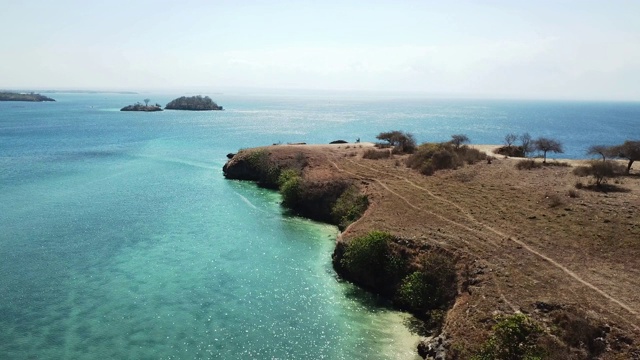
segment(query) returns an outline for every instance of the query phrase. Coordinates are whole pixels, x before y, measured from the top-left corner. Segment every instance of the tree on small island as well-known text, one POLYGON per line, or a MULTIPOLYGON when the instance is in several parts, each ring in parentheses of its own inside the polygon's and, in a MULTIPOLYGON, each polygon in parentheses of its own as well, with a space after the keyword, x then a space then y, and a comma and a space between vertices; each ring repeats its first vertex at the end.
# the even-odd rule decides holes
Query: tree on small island
POLYGON ((173 100, 166 105, 164 109, 179 110, 190 110, 194 111, 211 110, 223 110, 223 108, 215 103, 210 97, 198 95, 198 96, 187 97, 183 96, 179 98, 173 100))
POLYGON ((153 105, 149 106, 148 104, 150 100, 150 99, 146 98, 148 99, 144 99, 145 105, 142 105, 140 102, 136 102, 136 104, 123 107, 120 111, 136 111, 151 112, 162 111, 162 107, 158 104, 153 105))

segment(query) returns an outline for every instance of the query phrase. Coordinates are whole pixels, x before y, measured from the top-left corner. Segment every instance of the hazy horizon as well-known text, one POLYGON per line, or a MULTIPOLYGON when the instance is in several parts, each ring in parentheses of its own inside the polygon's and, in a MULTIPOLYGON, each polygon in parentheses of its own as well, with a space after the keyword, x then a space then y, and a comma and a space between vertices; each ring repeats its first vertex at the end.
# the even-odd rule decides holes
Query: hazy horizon
POLYGON ((88 90, 148 92, 159 91, 205 91, 209 93, 237 91, 318 92, 350 92, 455 98, 484 98, 640 101, 640 22, 636 22, 640 3, 632 1, 542 1, 533 3, 517 1, 457 1, 444 4, 430 1, 362 1, 313 3, 309 1, 281 1, 276 3, 217 1, 156 2, 151 1, 86 3, 75 0, 63 0, 52 3, 37 0, 23 3, 13 2, 4 5, 0 18, 0 28, 6 35, 0 39, 3 56, 0 60, 0 88, 22 90, 88 90))

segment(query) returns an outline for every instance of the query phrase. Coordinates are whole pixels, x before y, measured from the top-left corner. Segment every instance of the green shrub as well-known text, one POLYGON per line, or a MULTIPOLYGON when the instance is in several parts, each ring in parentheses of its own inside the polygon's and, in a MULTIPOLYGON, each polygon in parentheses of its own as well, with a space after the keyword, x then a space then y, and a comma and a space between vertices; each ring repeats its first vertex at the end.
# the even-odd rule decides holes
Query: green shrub
POLYGON ((576 167, 573 171, 574 174, 578 176, 592 176, 596 186, 600 186, 607 183, 608 178, 610 178, 621 175, 625 173, 625 167, 617 163, 610 161, 603 161, 595 160, 590 162, 589 166, 582 166, 576 167))
POLYGON ((403 279, 396 295, 396 298, 399 304, 412 310, 425 313, 435 309, 445 309, 455 297, 457 289, 455 263, 450 257, 435 253, 430 253, 421 260, 421 269, 414 272, 408 275, 403 279))
POLYGON ((431 161, 428 161, 421 165, 420 169, 419 167, 419 172, 424 175, 429 176, 433 175, 435 173, 435 169, 431 163, 431 161))
POLYGON ((360 193, 357 187, 353 185, 351 185, 339 196, 332 208, 331 214, 335 222, 339 227, 341 229, 345 229, 350 224, 360 218, 367 208, 369 204, 367 196, 360 193))
POLYGON ((446 169, 454 169, 458 167, 460 161, 456 154, 446 149, 443 149, 436 152, 432 155, 431 162, 435 170, 446 169))
POLYGON ((283 201, 283 205, 287 207, 292 208, 299 202, 300 196, 300 191, 301 179, 300 175, 296 170, 290 169, 286 169, 280 173, 277 183, 278 183, 280 193, 281 193, 283 201))
POLYGON ((393 147, 393 153, 414 153, 416 146, 416 142, 414 137, 412 134, 399 131, 395 130, 397 131, 383 132, 376 136, 377 139, 386 142, 386 144, 380 144, 380 147, 387 145, 388 146, 393 147))
POLYGON ((487 154, 476 149, 464 146, 459 148, 457 152, 459 157, 465 162, 470 165, 474 164, 480 161, 487 160, 487 154))
POLYGON ((432 175, 435 171, 443 169, 455 169, 461 166, 465 163, 470 164, 474 164, 481 160, 485 160, 488 156, 484 153, 463 145, 457 147, 450 142, 446 143, 425 143, 419 146, 417 150, 407 159, 406 163, 408 167, 415 169, 426 175, 432 175))
POLYGON ((536 344, 539 337, 543 333, 542 328, 531 319, 523 314, 515 314, 501 318, 493 328, 493 333, 483 346, 479 353, 472 357, 472 360, 533 360, 542 359, 544 355, 543 350, 536 344))
POLYGON ((386 264, 388 248, 389 242, 393 239, 392 235, 386 232, 373 231, 366 235, 353 239, 347 246, 341 261, 342 266, 350 272, 355 273, 365 273, 382 274, 386 264))
POLYGON ((278 185, 278 181, 281 169, 273 163, 269 157, 269 153, 265 150, 257 150, 255 151, 251 151, 247 159, 250 165, 258 174, 258 185, 275 189, 278 185))
POLYGON ((429 143, 425 143, 420 145, 416 151, 407 159, 406 163, 408 167, 415 169, 419 169, 428 161, 430 161, 433 156, 433 154, 440 150, 442 146, 441 144, 429 143))

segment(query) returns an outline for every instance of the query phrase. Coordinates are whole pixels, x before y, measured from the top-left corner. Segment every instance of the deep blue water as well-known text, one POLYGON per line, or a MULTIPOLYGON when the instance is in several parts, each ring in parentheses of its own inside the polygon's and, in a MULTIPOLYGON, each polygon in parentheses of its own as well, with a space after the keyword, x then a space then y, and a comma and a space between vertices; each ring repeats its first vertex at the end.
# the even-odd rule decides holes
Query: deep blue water
POLYGON ((336 139, 374 141, 378 132, 397 129, 412 132, 419 141, 444 141, 453 133, 466 133, 474 143, 500 143, 507 132, 556 137, 565 144, 567 158, 582 157, 589 144, 613 144, 640 137, 640 103, 603 103, 410 99, 356 96, 279 96, 267 94, 224 94, 211 96, 227 110, 220 112, 185 112, 135 113, 116 110, 147 97, 162 104, 182 94, 53 94, 56 103, 0 102, 0 330, 0 357, 15 359, 52 358, 102 359, 107 358, 192 359, 242 358, 411 359, 416 339, 401 325, 407 316, 384 308, 348 284, 338 282, 329 262, 337 229, 285 215, 279 205, 279 195, 247 183, 223 180, 221 169, 227 153, 242 148, 281 142, 325 143, 336 139))

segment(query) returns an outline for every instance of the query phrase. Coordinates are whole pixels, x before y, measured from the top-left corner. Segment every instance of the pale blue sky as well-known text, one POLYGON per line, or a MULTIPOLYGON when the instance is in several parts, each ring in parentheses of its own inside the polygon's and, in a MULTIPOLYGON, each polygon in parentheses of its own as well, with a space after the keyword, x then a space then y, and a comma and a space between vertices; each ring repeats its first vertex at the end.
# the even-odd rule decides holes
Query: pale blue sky
POLYGON ((239 1, 205 1, 201 0, 165 1, 106 1, 102 3, 73 0, 43 1, 4 1, 0 8, 0 88, 62 88, 132 90, 190 89, 195 88, 223 91, 232 88, 255 88, 418 92, 441 96, 640 100, 640 1, 497 1, 239 1))

